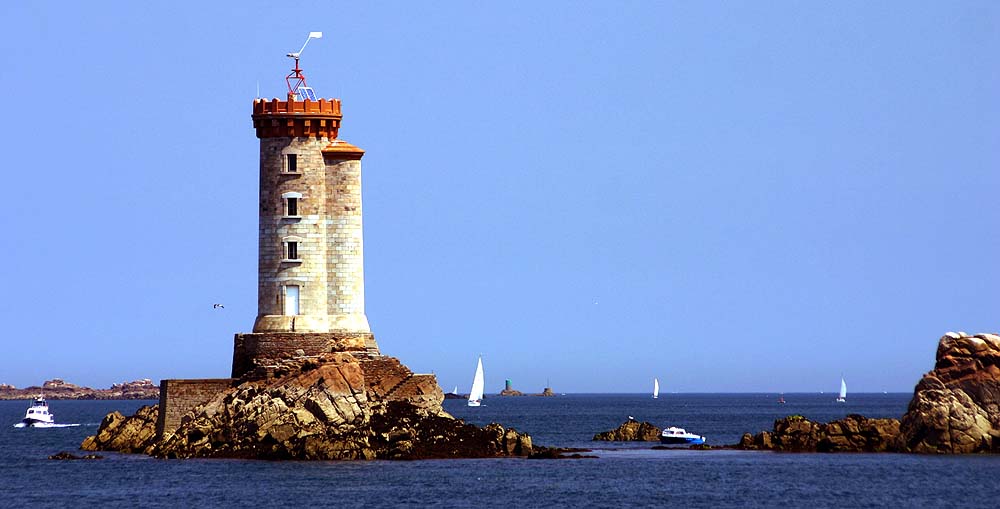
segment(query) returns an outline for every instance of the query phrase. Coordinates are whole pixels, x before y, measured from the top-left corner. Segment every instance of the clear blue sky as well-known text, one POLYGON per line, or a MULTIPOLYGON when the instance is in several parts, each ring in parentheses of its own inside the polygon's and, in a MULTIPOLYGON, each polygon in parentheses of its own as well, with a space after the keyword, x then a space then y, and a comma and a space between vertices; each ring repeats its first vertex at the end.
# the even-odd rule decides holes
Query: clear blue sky
POLYGON ((97 387, 128 379, 229 376, 233 333, 250 331, 255 320, 258 146, 249 117, 258 81, 262 96, 282 96, 289 58, 311 30, 325 33, 307 48, 302 64, 319 95, 344 100, 343 138, 363 148, 367 313, 383 353, 398 357, 417 372, 436 372, 443 387, 468 391, 478 353, 484 356, 488 391, 498 391, 507 377, 522 391, 540 391, 547 381, 559 392, 645 392, 656 375, 668 391, 836 391, 843 372, 853 391, 908 391, 932 365, 938 337, 949 330, 977 332, 1000 330, 1000 218, 996 205, 1000 182, 1000 2, 924 2, 247 2, 17 2, 0 2, 3 179, 0 381, 25 386, 53 377, 97 387))

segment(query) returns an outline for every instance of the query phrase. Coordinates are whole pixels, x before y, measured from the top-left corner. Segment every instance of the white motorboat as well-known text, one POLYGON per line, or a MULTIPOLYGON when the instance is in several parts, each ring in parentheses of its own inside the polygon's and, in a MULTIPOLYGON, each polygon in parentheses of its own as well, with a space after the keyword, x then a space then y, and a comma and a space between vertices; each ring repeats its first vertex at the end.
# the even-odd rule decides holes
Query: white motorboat
POLYGON ((666 444, 698 445, 706 443, 706 437, 686 432, 684 428, 668 427, 662 431, 660 438, 661 443, 666 444))
POLYGON ((39 395, 29 407, 21 424, 26 426, 50 425, 54 424, 54 420, 53 416, 50 412, 46 401, 42 395, 39 395))

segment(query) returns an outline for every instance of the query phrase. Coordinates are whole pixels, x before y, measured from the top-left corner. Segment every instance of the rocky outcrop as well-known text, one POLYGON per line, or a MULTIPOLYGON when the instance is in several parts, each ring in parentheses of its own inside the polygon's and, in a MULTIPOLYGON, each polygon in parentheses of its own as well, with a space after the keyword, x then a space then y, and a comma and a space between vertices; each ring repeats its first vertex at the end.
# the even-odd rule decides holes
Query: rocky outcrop
POLYGON ((545 387, 543 391, 539 396, 549 397, 556 396, 556 395, 550 387, 545 387))
POLYGON ((896 446, 899 451, 922 453, 957 453, 1000 452, 1000 336, 993 334, 968 335, 964 333, 949 332, 939 340, 934 370, 924 375, 916 387, 913 397, 901 422, 901 431, 896 446))
POLYGON ((155 406, 142 415, 142 432, 130 428, 131 421, 117 413, 106 417, 97 435, 84 440, 83 449, 140 452, 167 458, 220 457, 232 458, 330 460, 527 456, 532 452, 531 437, 493 423, 481 429, 454 418, 441 409, 443 395, 433 376, 414 374, 390 357, 357 358, 347 353, 332 353, 321 356, 288 361, 283 364, 286 375, 280 378, 244 382, 197 407, 182 418, 178 428, 150 441, 145 440, 151 434, 155 435, 155 406))
POLYGON ((614 430, 599 433, 594 436, 593 441, 647 441, 658 442, 660 437, 661 431, 660 429, 648 422, 640 422, 630 419, 614 430))
POLYGON ((94 389, 87 387, 82 387, 57 378, 44 382, 42 386, 32 386, 22 389, 18 389, 11 385, 5 384, 0 384, 0 400, 30 399, 42 394, 48 399, 56 400, 63 399, 98 400, 125 399, 159 399, 159 387, 153 384, 151 380, 146 379, 116 384, 107 389, 94 389))
POLYGON ((798 415, 775 420, 773 432, 764 431, 754 435, 745 433, 736 448, 750 450, 769 450, 793 452, 883 452, 892 451, 895 440, 899 432, 900 422, 895 419, 870 419, 853 413, 842 419, 825 424, 817 423, 798 415))
POLYGON ((107 415, 103 420, 96 435, 87 437, 81 445, 81 449, 91 451, 106 450, 130 453, 150 452, 156 438, 155 426, 158 414, 158 405, 143 406, 132 416, 126 417, 117 411, 107 415))

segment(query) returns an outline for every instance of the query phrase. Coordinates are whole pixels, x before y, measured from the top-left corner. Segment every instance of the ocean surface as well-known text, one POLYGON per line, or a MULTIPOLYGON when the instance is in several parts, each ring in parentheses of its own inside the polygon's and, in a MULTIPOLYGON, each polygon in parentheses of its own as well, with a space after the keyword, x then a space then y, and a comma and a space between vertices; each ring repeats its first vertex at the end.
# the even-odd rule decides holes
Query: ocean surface
POLYGON ((635 394, 576 394, 553 397, 488 397, 480 408, 468 408, 462 400, 445 400, 445 410, 476 425, 495 421, 531 434, 536 444, 592 448, 596 459, 538 460, 517 459, 345 462, 277 462, 230 460, 157 460, 145 456, 103 453, 105 460, 53 461, 47 456, 62 451, 76 452, 83 437, 95 433, 103 416, 114 409, 128 415, 149 401, 49 401, 58 423, 80 423, 79 427, 39 429, 13 427, 23 416, 29 401, 0 401, 0 507, 288 507, 386 507, 390 506, 483 507, 938 507, 997 507, 1000 496, 1000 456, 928 456, 893 454, 802 454, 738 451, 653 450, 651 443, 616 444, 590 441, 595 433, 616 428, 630 415, 662 427, 676 425, 707 436, 710 444, 735 444, 743 433, 771 429, 774 419, 795 413, 823 423, 855 412, 870 417, 901 417, 911 394, 852 394, 846 404, 834 403, 835 394, 785 394, 786 405, 777 404, 777 394, 662 394, 658 400, 635 394))

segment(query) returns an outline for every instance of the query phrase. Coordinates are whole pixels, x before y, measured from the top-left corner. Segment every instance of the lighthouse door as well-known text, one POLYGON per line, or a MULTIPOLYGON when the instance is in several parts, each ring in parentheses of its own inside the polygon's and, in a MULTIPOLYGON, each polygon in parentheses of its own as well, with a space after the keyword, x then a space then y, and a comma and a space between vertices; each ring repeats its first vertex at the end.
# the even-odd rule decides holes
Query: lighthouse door
POLYGON ((299 286, 285 286, 285 315, 289 315, 293 316, 299 314, 299 286))

